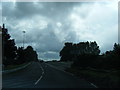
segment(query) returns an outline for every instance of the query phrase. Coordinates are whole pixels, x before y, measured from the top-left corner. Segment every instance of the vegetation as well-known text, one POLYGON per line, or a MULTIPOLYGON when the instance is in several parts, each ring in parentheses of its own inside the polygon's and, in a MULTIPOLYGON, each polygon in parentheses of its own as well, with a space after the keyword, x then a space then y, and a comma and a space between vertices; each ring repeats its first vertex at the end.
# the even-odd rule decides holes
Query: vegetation
POLYGON ((120 87, 119 83, 120 83, 120 51, 120 44, 115 43, 112 51, 107 51, 101 55, 100 54, 99 46, 98 46, 96 42, 81 42, 77 44, 68 43, 68 41, 60 52, 61 60, 59 61, 73 61, 73 64, 70 66, 72 67, 65 70, 73 73, 78 76, 86 79, 94 83, 99 87, 110 87, 108 88, 115 87, 120 87))
POLYGON ((81 78, 83 78, 88 81, 93 83, 99 88, 120 88, 120 84, 119 86, 120 82, 120 76, 119 78, 120 74, 120 70, 116 71, 110 70, 101 70, 95 69, 85 68, 87 69, 83 68, 77 68, 79 67, 75 68, 76 67, 72 68, 69 68, 65 70, 67 71, 74 74, 75 75, 81 78))
POLYGON ((5 70, 9 70, 18 68, 26 65, 30 63, 27 63, 29 62, 25 63, 17 65, 18 64, 14 65, 9 65, 5 68, 3 69, 5 70))
POLYGON ((120 64, 119 66, 120 60, 119 61, 120 55, 120 45, 115 43, 112 51, 105 51, 107 52, 101 55, 99 55, 100 53, 99 47, 96 42, 90 42, 86 41, 88 42, 81 42, 77 44, 67 43, 69 42, 65 43, 65 45, 61 51, 60 52, 61 60, 59 61, 72 61, 74 62, 72 66, 73 67, 86 67, 84 68, 89 67, 99 69, 120 69, 120 64))
POLYGON ((3 61, 2 61, 4 66, 6 67, 12 65, 17 65, 25 63, 32 61, 37 61, 38 59, 38 57, 36 51, 33 50, 32 46, 28 46, 28 47, 24 49, 23 47, 18 47, 18 49, 16 45, 15 47, 15 44, 14 39, 9 38, 11 37, 9 33, 8 35, 8 31, 5 27, 3 23, 2 34, 2 42, 3 46, 2 44, 3 48, 3 51, 2 49, 3 53, 3 61))

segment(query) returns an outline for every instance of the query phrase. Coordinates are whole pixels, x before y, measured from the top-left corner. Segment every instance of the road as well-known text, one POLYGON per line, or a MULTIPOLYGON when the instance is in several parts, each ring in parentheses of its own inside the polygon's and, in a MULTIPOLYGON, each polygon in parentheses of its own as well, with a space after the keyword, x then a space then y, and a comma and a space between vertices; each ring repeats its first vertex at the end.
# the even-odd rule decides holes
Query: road
POLYGON ((3 89, 6 88, 96 88, 88 82, 83 79, 78 78, 68 73, 58 70, 50 65, 44 63, 34 62, 32 64, 25 68, 26 69, 21 70, 11 73, 7 74, 3 74, 2 80, 3 79, 2 83, 2 87, 3 89))

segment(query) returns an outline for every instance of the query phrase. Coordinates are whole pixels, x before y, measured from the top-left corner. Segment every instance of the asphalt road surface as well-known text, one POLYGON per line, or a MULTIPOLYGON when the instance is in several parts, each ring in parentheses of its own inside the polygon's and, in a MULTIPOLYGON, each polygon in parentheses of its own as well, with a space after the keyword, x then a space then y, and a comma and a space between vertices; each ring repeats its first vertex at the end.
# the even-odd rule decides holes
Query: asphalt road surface
POLYGON ((11 73, 7 74, 3 74, 2 79, 2 86, 3 90, 5 88, 95 88, 92 84, 82 79, 78 78, 73 75, 70 74, 56 69, 57 68, 51 67, 51 66, 44 63, 34 62, 32 64, 25 68, 26 69, 21 70, 11 73))

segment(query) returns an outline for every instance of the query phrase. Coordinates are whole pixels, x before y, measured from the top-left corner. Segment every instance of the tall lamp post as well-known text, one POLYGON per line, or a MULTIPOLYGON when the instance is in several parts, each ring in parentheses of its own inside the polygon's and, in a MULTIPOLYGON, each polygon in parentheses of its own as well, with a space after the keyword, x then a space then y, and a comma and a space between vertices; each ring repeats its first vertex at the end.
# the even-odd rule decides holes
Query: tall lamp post
POLYGON ((27 32, 23 31, 23 50, 24 48, 24 43, 25 33, 27 32))

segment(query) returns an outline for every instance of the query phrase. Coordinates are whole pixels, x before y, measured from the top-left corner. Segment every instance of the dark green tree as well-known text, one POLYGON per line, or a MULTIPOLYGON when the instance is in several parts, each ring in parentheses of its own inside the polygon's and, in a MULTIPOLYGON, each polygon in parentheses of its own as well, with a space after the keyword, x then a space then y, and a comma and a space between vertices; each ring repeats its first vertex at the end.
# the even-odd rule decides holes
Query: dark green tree
POLYGON ((16 53, 17 47, 15 45, 14 39, 10 39, 10 34, 9 36, 8 31, 5 27, 3 23, 2 34, 2 41, 3 51, 2 49, 3 53, 3 64, 6 66, 11 64, 15 64, 14 63, 16 57, 16 53))
POLYGON ((71 61, 72 57, 71 54, 72 56, 71 51, 72 47, 72 43, 67 43, 69 42, 65 43, 65 45, 61 51, 60 52, 61 61, 71 61))
POLYGON ((97 58, 97 61, 96 63, 95 63, 97 67, 97 68, 108 69, 120 69, 120 63, 119 65, 120 61, 119 58, 120 60, 120 45, 115 43, 113 49, 113 50, 108 51, 104 52, 106 53, 98 57, 100 58, 97 58), (99 60, 101 62, 97 63, 99 60))
POLYGON ((30 61, 34 61, 38 60, 38 56, 36 52, 36 51, 33 50, 32 46, 28 46, 25 50, 25 59, 28 63, 30 61))
POLYGON ((90 42, 86 41, 88 42, 83 42, 79 43, 79 50, 80 52, 77 60, 74 61, 74 65, 75 64, 82 67, 95 67, 96 60, 99 55, 100 52, 99 47, 95 41, 94 42, 90 42))
POLYGON ((22 64, 26 62, 25 57, 25 52, 23 48, 24 47, 19 47, 17 50, 17 57, 16 64, 22 64))
POLYGON ((115 43, 113 49, 114 54, 120 56, 120 44, 115 43))

